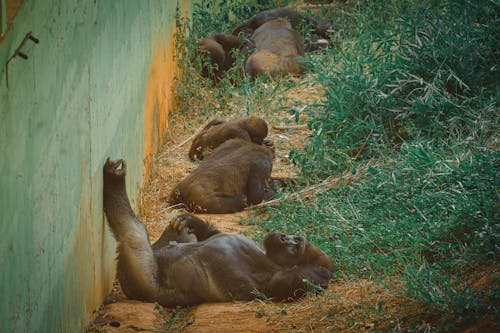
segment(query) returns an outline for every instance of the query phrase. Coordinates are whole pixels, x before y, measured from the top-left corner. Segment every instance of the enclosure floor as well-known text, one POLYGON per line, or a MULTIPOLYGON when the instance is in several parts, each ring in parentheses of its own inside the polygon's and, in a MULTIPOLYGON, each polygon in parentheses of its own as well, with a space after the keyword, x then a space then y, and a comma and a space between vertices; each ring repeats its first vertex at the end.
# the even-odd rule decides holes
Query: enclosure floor
MULTIPOLYGON (((86 332, 206 332, 210 333, 229 332, 339 332, 390 331, 398 327, 402 330, 408 329, 408 323, 422 323, 411 327, 417 331, 425 331, 431 328, 430 323, 439 319, 431 317, 415 300, 409 299, 402 292, 404 282, 388 278, 384 285, 369 280, 347 279, 337 279, 331 282, 327 291, 319 295, 313 295, 292 303, 276 303, 263 301, 212 303, 186 308, 166 309, 151 303, 145 303, 127 299, 116 280, 112 291, 98 310, 88 327, 86 332), (383 303, 383 311, 375 311, 383 303)), ((152 243, 160 236, 173 214, 167 200, 173 187, 198 165, 188 159, 188 152, 193 137, 206 123, 215 118, 232 119, 250 114, 264 118, 268 122, 270 130, 268 138, 274 141, 276 152, 273 164, 273 176, 294 178, 297 171, 287 158, 291 148, 301 148, 307 143, 310 132, 307 128, 296 126, 307 124, 307 118, 303 112, 299 112, 298 122, 295 116, 295 110, 302 110, 309 105, 320 103, 323 97, 322 88, 308 74, 302 77, 285 79, 290 86, 267 106, 248 110, 237 97, 224 108, 214 107, 214 111, 201 113, 194 110, 170 114, 166 143, 152 160, 149 180, 144 184, 138 215, 147 227, 152 243), (276 129, 272 126, 284 126, 286 129, 276 129)), ((232 214, 203 214, 198 216, 212 223, 222 232, 243 233, 251 237, 252 227, 248 222, 255 216, 266 218, 264 211, 256 209, 232 214)), ((485 277, 477 283, 488 285, 500 273, 500 267, 483 267, 477 275, 485 277)), ((489 332, 493 321, 479 321, 463 332, 489 332)), ((277 82, 265 83, 271 91, 277 82)), ((200 94, 213 94, 209 88, 200 94)), ((127 163, 141 163, 138 159, 127 163)))

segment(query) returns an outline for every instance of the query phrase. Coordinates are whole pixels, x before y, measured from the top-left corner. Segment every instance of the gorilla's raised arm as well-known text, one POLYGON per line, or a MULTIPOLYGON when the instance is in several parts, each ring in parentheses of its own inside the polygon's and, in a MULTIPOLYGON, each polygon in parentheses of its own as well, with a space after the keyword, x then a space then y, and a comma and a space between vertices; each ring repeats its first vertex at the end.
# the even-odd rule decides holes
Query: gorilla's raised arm
POLYGON ((117 274, 125 294, 131 298, 142 300, 151 300, 157 297, 159 286, 158 279, 159 273, 158 266, 153 253, 146 228, 137 218, 130 205, 125 186, 126 165, 125 161, 121 159, 113 161, 108 158, 103 169, 103 204, 109 225, 118 243, 118 265, 117 274))

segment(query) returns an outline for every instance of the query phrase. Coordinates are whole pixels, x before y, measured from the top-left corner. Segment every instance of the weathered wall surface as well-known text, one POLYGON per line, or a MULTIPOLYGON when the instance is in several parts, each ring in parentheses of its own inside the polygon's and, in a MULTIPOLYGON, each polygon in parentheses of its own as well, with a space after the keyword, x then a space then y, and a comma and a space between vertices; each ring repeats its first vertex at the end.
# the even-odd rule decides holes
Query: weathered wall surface
MULTIPOLYGON (((114 272, 115 243, 105 223, 102 207, 102 166, 107 156, 126 158, 129 169, 127 180, 129 193, 135 207, 144 174, 145 158, 156 149, 165 131, 170 100, 169 89, 175 70, 172 39, 177 1, 153 0, 26 0, 0 45, 0 177, 0 332, 82 332, 92 311, 99 305, 112 283, 114 272), (30 57, 26 60, 17 57, 8 66, 9 84, 7 89, 4 65, 28 31, 41 40, 38 46, 28 41, 22 51, 30 57)), ((178 4, 187 11, 191 0, 178 4)))

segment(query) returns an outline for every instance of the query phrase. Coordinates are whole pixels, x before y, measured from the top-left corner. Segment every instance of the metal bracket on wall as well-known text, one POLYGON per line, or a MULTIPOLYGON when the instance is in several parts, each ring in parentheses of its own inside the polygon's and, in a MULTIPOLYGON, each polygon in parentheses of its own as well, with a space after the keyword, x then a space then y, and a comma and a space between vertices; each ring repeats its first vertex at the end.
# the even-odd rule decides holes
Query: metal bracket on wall
POLYGON ((8 89, 8 68, 9 62, 18 56, 23 59, 26 60, 28 59, 28 55, 24 54, 26 53, 21 52, 21 49, 27 40, 30 40, 36 44, 40 43, 39 42, 39 39, 33 36, 32 32, 28 32, 23 39, 19 45, 16 49, 14 53, 10 56, 5 65, 6 81, 6 85, 8 89))

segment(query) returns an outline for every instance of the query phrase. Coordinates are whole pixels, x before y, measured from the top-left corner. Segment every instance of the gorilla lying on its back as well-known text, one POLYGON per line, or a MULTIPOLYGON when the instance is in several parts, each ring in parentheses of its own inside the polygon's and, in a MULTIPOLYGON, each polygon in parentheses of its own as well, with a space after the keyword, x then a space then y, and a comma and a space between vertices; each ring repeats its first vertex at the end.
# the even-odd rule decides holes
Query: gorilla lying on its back
POLYGON ((126 191, 125 180, 126 166, 123 160, 112 161, 108 159, 103 169, 104 196, 104 207, 109 225, 118 243, 118 265, 117 274, 124 293, 130 298, 152 302, 157 302, 165 306, 187 306, 206 302, 255 299, 260 294, 278 300, 285 300, 302 296, 311 284, 325 289, 333 273, 333 264, 326 254, 303 237, 297 236, 288 236, 278 232, 271 232, 264 240, 265 252, 251 240, 241 235, 220 233, 207 223, 189 214, 181 216, 168 227, 158 241, 151 247, 146 228, 136 217, 130 205, 126 191))

